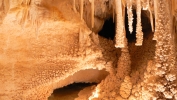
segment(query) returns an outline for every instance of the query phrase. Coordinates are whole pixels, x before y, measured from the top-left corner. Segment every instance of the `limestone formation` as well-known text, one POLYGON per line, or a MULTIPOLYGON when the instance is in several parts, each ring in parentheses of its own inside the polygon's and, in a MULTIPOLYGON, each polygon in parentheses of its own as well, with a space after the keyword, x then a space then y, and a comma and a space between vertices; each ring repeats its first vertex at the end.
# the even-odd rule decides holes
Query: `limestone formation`
POLYGON ((98 83, 98 85, 91 89, 87 88, 80 92, 79 96, 76 100, 144 100, 177 100, 177 82, 176 78, 177 74, 177 32, 177 0, 0 0, 0 100, 47 100, 52 93, 54 89, 61 88, 70 84, 79 82, 92 83, 98 83), (110 34, 109 32, 103 37, 99 32, 103 27, 104 22, 112 17, 115 25, 114 39, 110 39, 106 36, 110 34), (87 95, 83 93, 88 93, 87 95))

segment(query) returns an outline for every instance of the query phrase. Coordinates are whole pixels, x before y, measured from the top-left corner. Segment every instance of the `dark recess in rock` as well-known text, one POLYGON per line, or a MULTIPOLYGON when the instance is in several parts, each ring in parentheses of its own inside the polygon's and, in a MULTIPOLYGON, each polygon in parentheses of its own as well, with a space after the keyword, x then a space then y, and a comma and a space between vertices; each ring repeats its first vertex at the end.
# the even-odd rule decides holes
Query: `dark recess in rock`
MULTIPOLYGON (((108 18, 110 19, 105 20, 105 22, 102 29, 98 34, 103 37, 109 39, 114 40, 115 34, 115 23, 113 23, 113 18, 108 18)), ((136 11, 137 10, 133 9, 133 32, 130 34, 128 27, 128 21, 127 8, 125 11, 125 22, 126 36, 128 40, 128 42, 136 42, 136 30, 137 18, 136 11)), ((142 22, 142 30, 144 34, 144 37, 147 35, 145 34, 152 31, 151 28, 149 17, 148 16, 147 17, 148 13, 147 11, 142 11, 142 16, 141 14, 142 22)))

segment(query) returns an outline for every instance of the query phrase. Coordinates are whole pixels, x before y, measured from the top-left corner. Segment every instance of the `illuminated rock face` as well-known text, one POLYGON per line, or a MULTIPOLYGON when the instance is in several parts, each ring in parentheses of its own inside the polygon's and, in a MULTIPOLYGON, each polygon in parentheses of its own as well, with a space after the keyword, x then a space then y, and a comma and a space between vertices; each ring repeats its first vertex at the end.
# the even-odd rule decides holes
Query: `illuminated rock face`
MULTIPOLYGON (((106 65, 106 61, 102 59, 101 49, 96 43, 97 37, 93 35, 92 31, 89 30, 83 21, 81 21, 78 13, 73 12, 70 0, 64 1, 66 0, 55 1, 57 2, 49 1, 24 1, 20 2, 20 1, 11 0, 9 3, 9 9, 8 13, 3 13, 2 19, 3 23, 1 24, 0 33, 1 38, 0 55, 0 78, 1 78, 0 82, 1 86, 0 93, 0 99, 3 100, 45 100, 50 96, 54 89, 59 88, 65 86, 74 82, 99 82, 105 77, 107 73, 101 72, 95 73, 86 73, 85 70, 82 74, 82 70, 92 69, 96 69, 100 70, 104 69, 106 65), (80 73, 78 76, 78 72, 80 73)), ((7 0, 0 1, 3 3, 1 7, 4 7, 4 5, 7 0)), ((3 10, 4 8, 0 9, 3 10)))
POLYGON ((119 100, 123 99, 136 100, 167 99, 177 99, 177 86, 176 75, 177 71, 176 64, 176 49, 175 49, 177 41, 176 28, 176 0, 163 0, 0 0, 0 80, 1 87, 0 92, 0 100, 46 100, 50 95, 54 89, 63 87, 74 82, 101 82, 95 90, 91 98, 114 100, 119 100), (113 17, 116 24, 116 33, 115 42, 98 36, 97 34, 101 29, 105 20, 110 17, 113 17), (151 21, 151 29, 154 30, 154 34, 150 33, 149 36, 142 32, 142 28, 141 9, 148 10, 150 13, 149 17, 151 21), (133 17, 132 8, 137 10, 137 28, 136 39, 137 37, 136 47, 134 42, 128 43, 128 40, 125 35, 126 31, 130 31, 134 30, 132 26, 133 17), (100 81, 108 74, 102 71, 96 73, 84 72, 88 69, 95 69, 102 70, 104 69, 110 73, 105 80, 100 81), (125 30, 125 22, 123 21, 125 17, 125 7, 127 7, 129 30, 125 30), (155 22, 153 22, 153 15, 154 13, 155 22), (96 93, 97 97, 94 97, 94 93, 96 93), (142 38, 143 34, 145 38, 142 38), (117 25, 122 25, 121 27, 117 25))

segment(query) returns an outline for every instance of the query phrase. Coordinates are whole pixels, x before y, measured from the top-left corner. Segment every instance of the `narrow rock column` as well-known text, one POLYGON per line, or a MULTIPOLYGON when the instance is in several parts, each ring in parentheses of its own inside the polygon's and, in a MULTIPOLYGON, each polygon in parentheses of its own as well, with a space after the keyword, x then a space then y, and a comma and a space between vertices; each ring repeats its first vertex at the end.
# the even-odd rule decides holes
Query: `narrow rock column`
POLYGON ((150 14, 150 20, 152 32, 154 32, 154 24, 152 11, 152 5, 149 4, 148 10, 150 14))
POLYGON ((125 40, 126 42, 125 41, 126 46, 123 48, 121 48, 121 55, 118 60, 117 65, 117 75, 116 73, 117 78, 124 78, 125 76, 129 76, 131 69, 131 61, 129 52, 128 47, 127 39, 125 40))
POLYGON ((157 2, 158 2, 158 0, 154 0, 153 4, 154 2, 154 9, 155 23, 155 30, 153 40, 157 40, 156 39, 159 29, 158 28, 158 24, 159 24, 157 20, 158 18, 158 13, 157 13, 159 9, 156 9, 160 7, 159 6, 157 2))
POLYGON ((136 38, 136 44, 134 45, 139 46, 141 46, 143 42, 143 35, 141 23, 141 0, 136 0, 137 8, 137 13, 136 11, 137 15, 137 21, 136 32, 136 36, 137 40, 136 38))
POLYGON ((132 6, 132 0, 127 0, 127 7, 128 21, 128 25, 130 27, 128 27, 131 34, 133 31, 133 25, 132 27, 133 23, 133 19, 132 6))
POLYGON ((123 16, 122 7, 122 1, 120 0, 115 0, 115 4, 116 18, 116 37, 115 35, 116 41, 115 39, 116 42, 115 47, 118 48, 124 48, 125 47, 125 43, 126 33, 125 35, 123 20, 124 22, 123 18, 124 20, 123 16))

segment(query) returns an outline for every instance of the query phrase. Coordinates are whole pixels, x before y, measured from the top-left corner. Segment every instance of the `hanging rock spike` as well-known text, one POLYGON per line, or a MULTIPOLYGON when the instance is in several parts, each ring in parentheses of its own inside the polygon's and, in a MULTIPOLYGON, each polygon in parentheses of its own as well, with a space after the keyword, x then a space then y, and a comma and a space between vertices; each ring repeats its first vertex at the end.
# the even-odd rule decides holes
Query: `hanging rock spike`
POLYGON ((127 0, 127 7, 128 21, 128 25, 130 27, 128 27, 131 34, 133 31, 133 25, 132 27, 133 23, 133 19, 132 6, 132 0, 127 0))
POLYGON ((137 15, 137 20, 136 33, 136 41, 135 45, 137 46, 141 46, 143 42, 143 35, 141 23, 141 1, 139 0, 136 1, 137 7, 137 13, 136 11, 137 15))
POLYGON ((115 47, 118 48, 124 48, 125 46, 125 41, 126 35, 125 34, 123 21, 122 8, 122 4, 121 0, 115 0, 115 4, 116 18, 116 34, 115 39, 116 37, 116 42, 115 47))

